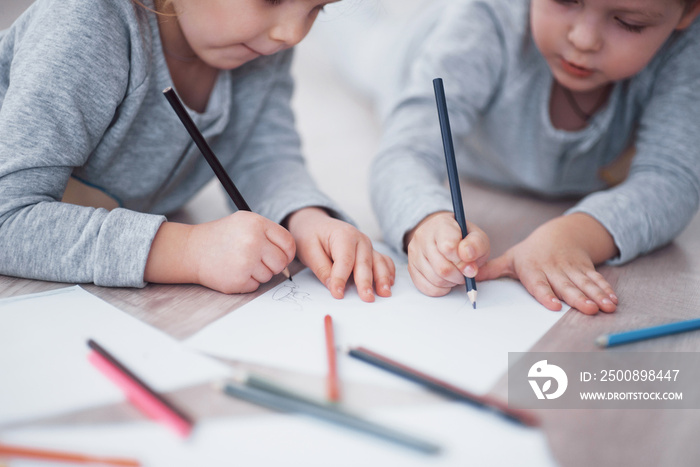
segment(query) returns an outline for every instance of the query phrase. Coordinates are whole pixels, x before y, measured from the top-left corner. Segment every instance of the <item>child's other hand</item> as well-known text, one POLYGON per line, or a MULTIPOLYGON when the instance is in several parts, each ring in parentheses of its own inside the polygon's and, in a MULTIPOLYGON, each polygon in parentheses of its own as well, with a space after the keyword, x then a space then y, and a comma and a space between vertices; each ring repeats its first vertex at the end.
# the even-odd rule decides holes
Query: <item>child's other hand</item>
POLYGON ((144 276, 145 281, 169 283, 197 283, 224 293, 243 293, 253 291, 279 273, 295 258, 295 241, 288 231, 276 223, 251 212, 239 211, 231 215, 215 221, 193 226, 167 222, 162 224, 152 244, 144 276))
POLYGON ((586 314, 594 314, 601 310, 605 312, 615 311, 618 300, 610 284, 595 269, 594 264, 607 260, 617 254, 613 239, 604 227, 592 217, 581 213, 575 213, 570 215, 556 218, 542 225, 527 238, 507 251, 501 256, 490 261, 482 267, 477 277, 478 280, 487 280, 505 276, 519 279, 530 293, 547 308, 554 311, 562 309, 560 299, 586 314))
POLYGON ((366 302, 374 302, 373 282, 379 296, 386 297, 391 296, 391 288, 395 279, 395 267, 393 261, 387 256, 375 251, 369 238, 350 224, 331 217, 320 208, 304 208, 289 216, 288 227, 297 243, 297 255, 302 263, 309 267, 335 298, 343 298, 346 283, 350 275, 354 273, 354 279, 360 298, 366 302))
POLYGON ((421 292, 429 296, 444 296, 454 287, 465 282, 464 276, 475 277, 481 266, 487 261, 490 251, 490 242, 486 234, 474 224, 467 222, 468 234, 463 240, 461 230, 453 214, 449 212, 437 212, 423 219, 406 237, 409 272, 414 283, 421 292))

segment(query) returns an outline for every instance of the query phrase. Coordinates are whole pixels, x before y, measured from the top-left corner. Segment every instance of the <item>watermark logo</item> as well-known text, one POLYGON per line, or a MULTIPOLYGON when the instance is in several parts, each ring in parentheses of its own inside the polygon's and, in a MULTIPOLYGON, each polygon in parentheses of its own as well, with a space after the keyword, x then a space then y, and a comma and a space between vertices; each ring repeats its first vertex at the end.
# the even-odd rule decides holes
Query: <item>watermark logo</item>
POLYGON ((556 365, 548 364, 546 360, 540 360, 531 367, 528 373, 528 378, 536 378, 534 379, 528 379, 529 383, 538 399, 555 399, 564 394, 568 385, 568 378, 563 369, 556 365), (557 384, 555 392, 548 393, 552 386, 552 380, 555 380, 557 384), (541 387, 537 379, 546 379, 541 387))

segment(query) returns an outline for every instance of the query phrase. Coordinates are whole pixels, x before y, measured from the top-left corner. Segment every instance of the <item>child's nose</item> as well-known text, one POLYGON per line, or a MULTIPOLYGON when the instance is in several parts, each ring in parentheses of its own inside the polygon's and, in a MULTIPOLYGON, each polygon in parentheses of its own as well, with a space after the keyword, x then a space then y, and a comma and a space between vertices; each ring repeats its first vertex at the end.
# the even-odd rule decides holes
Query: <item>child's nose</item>
POLYGON ((587 15, 581 15, 571 26, 568 35, 568 39, 578 50, 588 52, 596 52, 600 50, 603 42, 601 32, 600 25, 596 19, 587 15))
POLYGON ((270 30, 270 37, 273 41, 284 43, 286 47, 291 47, 297 44, 305 37, 309 30, 309 27, 302 21, 287 19, 283 19, 270 30))

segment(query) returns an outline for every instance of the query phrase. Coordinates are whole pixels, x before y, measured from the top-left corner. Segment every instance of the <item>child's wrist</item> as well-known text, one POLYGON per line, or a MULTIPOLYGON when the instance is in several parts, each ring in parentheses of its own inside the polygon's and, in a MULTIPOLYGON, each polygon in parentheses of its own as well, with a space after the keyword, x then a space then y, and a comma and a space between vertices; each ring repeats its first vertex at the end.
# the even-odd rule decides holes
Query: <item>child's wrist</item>
POLYGON ((291 233, 296 227, 306 225, 315 219, 332 217, 327 211, 319 207, 307 207, 298 210, 291 214, 283 221, 282 225, 289 230, 291 233))
POLYGON ((196 226, 169 222, 164 222, 157 232, 152 242, 144 273, 144 281, 158 283, 198 283, 196 258, 189 238, 196 226))

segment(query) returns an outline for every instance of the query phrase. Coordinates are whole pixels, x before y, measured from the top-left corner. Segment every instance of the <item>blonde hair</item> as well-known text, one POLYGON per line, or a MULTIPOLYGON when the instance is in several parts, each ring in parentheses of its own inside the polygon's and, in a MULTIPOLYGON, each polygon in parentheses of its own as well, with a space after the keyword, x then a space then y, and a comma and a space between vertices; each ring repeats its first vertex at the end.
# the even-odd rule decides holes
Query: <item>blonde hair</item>
POLYGON ((166 13, 166 9, 172 2, 172 0, 154 0, 154 8, 151 8, 145 5, 139 0, 132 0, 133 3, 145 9, 146 10, 162 16, 176 16, 175 12, 166 13))

